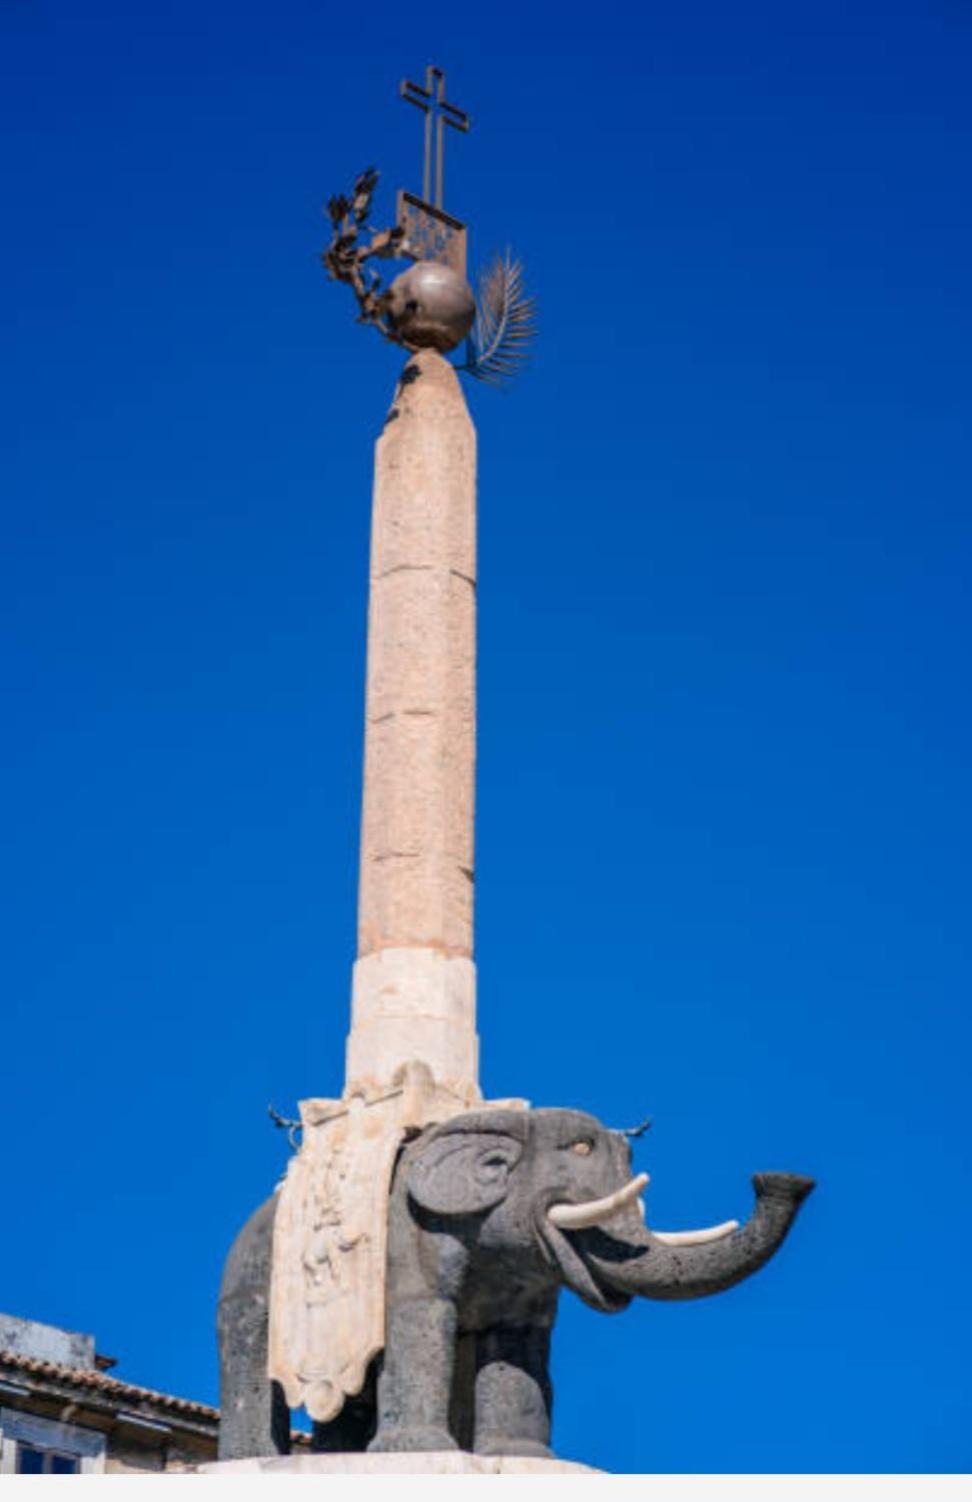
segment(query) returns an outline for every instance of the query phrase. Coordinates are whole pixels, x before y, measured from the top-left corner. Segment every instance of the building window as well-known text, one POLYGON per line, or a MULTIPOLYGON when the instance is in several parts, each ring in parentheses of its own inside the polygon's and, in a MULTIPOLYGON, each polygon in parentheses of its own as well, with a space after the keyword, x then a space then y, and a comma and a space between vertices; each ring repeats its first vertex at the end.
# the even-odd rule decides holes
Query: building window
POLYGON ((106 1437, 102 1432, 74 1424, 58 1422, 21 1410, 0 1408, 0 1474, 40 1474, 57 1475, 101 1473, 105 1470, 106 1437))
POLYGON ((80 1474, 80 1457, 18 1443, 16 1457, 16 1473, 21 1474, 80 1474))

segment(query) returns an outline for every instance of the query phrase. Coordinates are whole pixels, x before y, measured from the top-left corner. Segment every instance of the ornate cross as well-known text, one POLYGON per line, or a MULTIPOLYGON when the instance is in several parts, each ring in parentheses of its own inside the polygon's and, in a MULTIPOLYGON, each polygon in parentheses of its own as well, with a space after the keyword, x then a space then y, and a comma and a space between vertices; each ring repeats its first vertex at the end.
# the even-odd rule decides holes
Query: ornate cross
POLYGON ((471 124, 468 114, 445 100, 445 75, 443 70, 433 66, 427 66, 424 89, 406 79, 400 86, 401 98, 421 109, 425 113, 423 199, 441 211, 443 192, 443 126, 447 125, 467 133, 471 124), (433 152, 435 161, 435 195, 432 199, 432 174, 433 152))

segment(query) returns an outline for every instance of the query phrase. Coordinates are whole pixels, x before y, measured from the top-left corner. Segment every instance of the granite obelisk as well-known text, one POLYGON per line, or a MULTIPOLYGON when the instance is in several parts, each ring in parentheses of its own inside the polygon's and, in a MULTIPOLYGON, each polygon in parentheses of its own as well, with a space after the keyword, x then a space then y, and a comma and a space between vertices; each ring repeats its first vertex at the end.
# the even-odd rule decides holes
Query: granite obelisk
POLYGON ((347 1049, 346 1089, 388 1085, 410 1059, 426 1064, 438 1084, 469 1100, 479 1095, 473 950, 476 602, 476 438, 455 370, 436 350, 423 348, 407 362, 376 449, 371 548, 365 742, 358 912, 358 957, 354 969, 351 1029, 347 1049))

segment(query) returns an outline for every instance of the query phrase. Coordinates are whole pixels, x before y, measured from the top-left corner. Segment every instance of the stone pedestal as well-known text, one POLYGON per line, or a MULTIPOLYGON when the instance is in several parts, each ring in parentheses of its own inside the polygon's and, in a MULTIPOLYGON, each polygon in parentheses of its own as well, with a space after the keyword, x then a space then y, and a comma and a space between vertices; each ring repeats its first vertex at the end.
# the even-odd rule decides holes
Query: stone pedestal
POLYGON ((472 1475, 527 1474, 546 1476, 572 1474, 600 1475, 604 1473, 578 1463, 552 1459, 506 1456, 499 1457, 481 1456, 461 1451, 407 1453, 299 1454, 206 1463, 197 1468, 199 1473, 229 1476, 247 1474, 290 1475, 345 1475, 380 1476, 434 1474, 472 1475))
POLYGON ((352 996, 352 1025, 347 1044, 347 1093, 385 1088, 395 1081, 403 1067, 415 1060, 427 1066, 436 1082, 471 1107, 479 1100, 478 1075, 478 1038, 476 1030, 476 971, 472 959, 428 947, 386 947, 359 959, 354 966, 352 996))

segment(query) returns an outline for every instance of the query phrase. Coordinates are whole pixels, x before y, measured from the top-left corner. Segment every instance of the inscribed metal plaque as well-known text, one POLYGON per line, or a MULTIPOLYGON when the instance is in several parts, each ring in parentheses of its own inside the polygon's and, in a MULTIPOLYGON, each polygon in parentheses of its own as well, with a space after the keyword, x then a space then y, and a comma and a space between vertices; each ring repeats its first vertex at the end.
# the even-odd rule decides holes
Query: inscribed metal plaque
POLYGON ((466 274, 466 226, 441 209, 404 190, 398 190, 397 224, 404 232, 403 253, 415 259, 433 261, 450 267, 464 278, 466 274))

